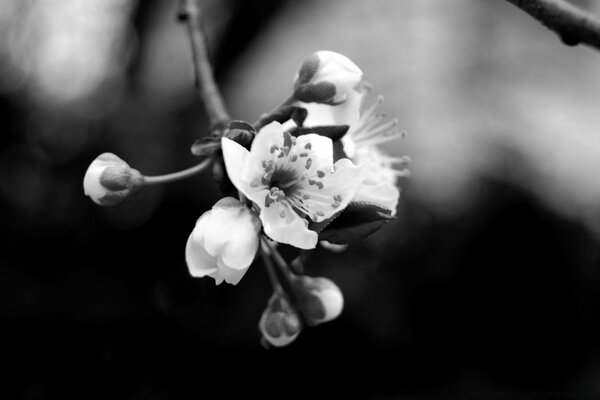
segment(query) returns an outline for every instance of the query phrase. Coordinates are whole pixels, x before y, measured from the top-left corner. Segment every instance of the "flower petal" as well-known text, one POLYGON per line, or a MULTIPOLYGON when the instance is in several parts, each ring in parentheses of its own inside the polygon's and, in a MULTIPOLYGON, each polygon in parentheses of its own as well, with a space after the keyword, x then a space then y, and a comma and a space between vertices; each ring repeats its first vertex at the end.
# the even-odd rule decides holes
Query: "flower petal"
POLYGON ((303 125, 307 127, 316 126, 341 125, 347 125, 352 126, 358 122, 360 117, 360 110, 365 92, 356 90, 350 90, 345 101, 339 104, 333 105, 314 103, 301 103, 300 106, 306 109, 308 113, 303 125))
POLYGON ((227 266, 225 262, 219 258, 217 262, 219 267, 219 277, 226 282, 230 284, 237 285, 242 278, 245 274, 249 268, 238 269, 227 266))
POLYGON ((249 183, 253 179, 262 175, 264 171, 263 162, 275 159, 274 150, 275 147, 280 148, 284 145, 284 130, 281 124, 275 121, 265 126, 259 131, 254 140, 251 149, 246 169, 244 172, 244 177, 249 183))
POLYGON ((235 228, 228 231, 228 241, 224 250, 221 254, 219 261, 224 263, 229 268, 236 270, 246 270, 254 260, 259 244, 259 237, 260 223, 255 223, 253 219, 257 220, 248 209, 242 209, 237 222, 235 228))
POLYGON ((288 244, 303 249, 311 249, 316 247, 318 236, 316 232, 308 229, 306 220, 302 218, 296 213, 291 208, 286 202, 281 201, 273 203, 268 207, 262 207, 260 217, 266 234, 272 239, 278 242, 288 244))
POLYGON ((223 137, 222 142, 222 148, 223 156, 227 172, 229 178, 235 187, 245 195, 248 196, 250 188, 246 180, 243 179, 244 172, 248 164, 247 160, 249 156, 249 152, 245 148, 234 141, 223 137))
POLYGON ((221 285, 224 280, 224 278, 222 277, 220 272, 219 269, 214 269, 216 270, 212 273, 208 275, 210 277, 214 279, 216 285, 221 285))
POLYGON ((353 198, 362 180, 361 168, 355 165, 348 159, 340 159, 334 166, 335 171, 324 175, 321 180, 312 185, 309 179, 309 184, 299 190, 299 195, 308 209, 312 212, 311 219, 316 222, 319 222, 330 217, 336 213, 344 209, 353 198))
POLYGON ((297 155, 301 158, 297 160, 302 163, 299 167, 300 172, 310 175, 314 175, 319 168, 327 172, 332 171, 333 161, 333 145, 330 138, 316 134, 306 134, 298 137, 291 156, 297 155), (304 152, 308 155, 303 159, 302 156, 304 152), (310 163, 305 162, 309 159, 311 159, 310 163))
POLYGON ((215 258, 206 252, 203 245, 204 239, 202 232, 198 227, 207 214, 204 214, 199 220, 196 226, 189 237, 186 246, 186 261, 190 274, 195 277, 203 277, 211 274, 217 272, 217 263, 215 258))
POLYGON ((352 201, 357 202, 367 202, 391 210, 391 216, 395 215, 399 197, 399 191, 396 186, 390 183, 384 183, 386 182, 373 185, 362 184, 358 189, 352 201))

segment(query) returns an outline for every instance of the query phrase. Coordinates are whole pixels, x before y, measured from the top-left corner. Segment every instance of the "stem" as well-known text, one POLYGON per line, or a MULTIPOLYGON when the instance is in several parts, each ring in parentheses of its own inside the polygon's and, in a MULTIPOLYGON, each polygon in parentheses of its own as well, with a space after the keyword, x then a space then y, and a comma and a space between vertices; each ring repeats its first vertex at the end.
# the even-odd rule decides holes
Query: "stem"
POLYGON ((269 257, 271 253, 269 248, 261 237, 261 255, 264 264, 267 271, 268 276, 271 283, 275 292, 283 295, 284 291, 277 275, 272 261, 269 257))
POLYGON ((567 45, 572 46, 582 43, 600 50, 600 22, 585 11, 577 7, 562 0, 507 0, 559 35, 562 41, 567 45))
POLYGON ((215 82, 212 68, 209 61, 207 43, 206 38, 201 28, 201 10, 199 4, 199 0, 181 0, 178 18, 186 24, 191 46, 195 86, 199 95, 203 102, 208 116, 211 129, 225 122, 229 121, 229 117, 219 90, 215 82))
POLYGON ((263 246, 268 249, 268 254, 270 255, 281 272, 290 282, 295 278, 294 274, 291 272, 287 263, 278 251, 276 247, 263 238, 262 240, 263 246))
POLYGON ((184 170, 169 174, 157 176, 145 176, 143 177, 145 185, 152 185, 161 184, 174 181, 180 180, 197 174, 201 172, 205 169, 212 164, 212 158, 208 158, 199 164, 193 167, 184 170))

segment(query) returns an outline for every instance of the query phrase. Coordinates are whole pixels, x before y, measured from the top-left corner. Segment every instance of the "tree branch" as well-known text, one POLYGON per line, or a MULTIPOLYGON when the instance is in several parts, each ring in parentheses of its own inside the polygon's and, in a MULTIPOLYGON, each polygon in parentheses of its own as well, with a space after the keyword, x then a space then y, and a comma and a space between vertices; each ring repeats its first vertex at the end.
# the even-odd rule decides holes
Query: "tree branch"
POLYGON ((585 11, 577 7, 562 0, 507 0, 530 15, 551 30, 557 33, 566 45, 573 46, 582 43, 600 50, 600 22, 585 11))
POLYGON ((199 95, 203 102, 212 128, 230 120, 218 87, 215 82, 211 65, 209 61, 207 43, 206 38, 201 28, 201 10, 197 0, 181 0, 178 16, 179 20, 185 23, 190 41, 194 71, 195 86, 199 95))

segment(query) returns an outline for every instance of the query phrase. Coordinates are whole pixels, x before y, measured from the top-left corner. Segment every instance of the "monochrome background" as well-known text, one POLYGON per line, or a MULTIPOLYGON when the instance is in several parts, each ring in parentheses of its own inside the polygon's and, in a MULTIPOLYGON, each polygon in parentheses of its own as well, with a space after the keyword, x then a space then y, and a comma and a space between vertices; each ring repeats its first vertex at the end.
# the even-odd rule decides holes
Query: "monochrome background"
MULTIPOLYGON (((441 399, 498 398, 592 398, 600 386, 600 53, 587 47, 565 47, 556 35, 507 2, 490 0, 418 1, 369 0, 284 1, 205 0, 206 26, 216 73, 232 117, 252 121, 290 95, 293 75, 303 58, 320 49, 343 53, 360 66, 375 92, 385 95, 384 109, 409 135, 385 151, 412 157, 412 178, 403 181, 397 219, 365 241, 338 255, 317 249, 307 265, 309 275, 331 277, 344 292, 346 303, 340 319, 306 331, 288 348, 264 350, 256 324, 272 291, 263 267, 257 260, 238 286, 215 286, 212 279, 192 279, 185 264, 184 246, 197 218, 219 198, 218 188, 208 175, 145 190, 118 208, 100 208, 83 195, 82 181, 87 166, 99 154, 110 150, 146 175, 157 175, 186 168, 197 162, 188 147, 206 132, 207 119, 193 89, 188 39, 176 19, 177 1, 91 0, 0 0, 0 333, 1 399, 176 399, 248 396, 287 398, 441 399)), ((600 16, 599 2, 578 0, 577 4, 600 16)))

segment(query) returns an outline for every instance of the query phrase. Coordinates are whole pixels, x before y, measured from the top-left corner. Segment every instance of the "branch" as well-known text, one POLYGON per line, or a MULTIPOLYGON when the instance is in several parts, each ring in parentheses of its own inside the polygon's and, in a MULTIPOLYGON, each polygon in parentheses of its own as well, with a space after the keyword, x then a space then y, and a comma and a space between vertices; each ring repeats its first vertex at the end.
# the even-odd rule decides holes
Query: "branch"
POLYGON ((215 82, 212 68, 209 61, 206 36, 202 33, 201 24, 201 11, 197 0, 181 0, 178 15, 179 20, 185 23, 190 41, 194 71, 195 86, 200 97, 204 103, 211 127, 212 128, 230 120, 219 90, 215 82))
POLYGON ((583 10, 562 0, 507 0, 530 15, 551 30, 557 33, 566 45, 573 46, 582 43, 600 50, 600 22, 583 10))

